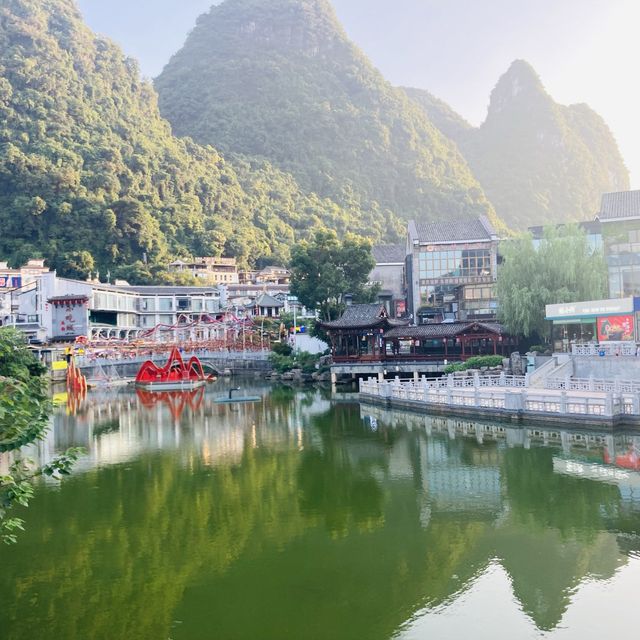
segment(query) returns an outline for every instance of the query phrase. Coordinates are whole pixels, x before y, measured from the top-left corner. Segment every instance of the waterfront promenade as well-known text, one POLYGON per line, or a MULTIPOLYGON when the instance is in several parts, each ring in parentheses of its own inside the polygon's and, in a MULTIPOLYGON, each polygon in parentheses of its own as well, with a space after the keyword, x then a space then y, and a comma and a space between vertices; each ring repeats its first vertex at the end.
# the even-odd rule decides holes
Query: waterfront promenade
POLYGON ((613 426, 618 424, 627 423, 640 425, 640 384, 629 381, 566 380, 558 379, 545 380, 544 387, 530 387, 529 376, 477 375, 464 377, 451 376, 430 379, 425 377, 410 379, 379 380, 372 378, 360 381, 360 397, 363 402, 382 403, 391 406, 400 406, 437 413, 445 412, 467 415, 487 414, 512 420, 523 419, 613 426))

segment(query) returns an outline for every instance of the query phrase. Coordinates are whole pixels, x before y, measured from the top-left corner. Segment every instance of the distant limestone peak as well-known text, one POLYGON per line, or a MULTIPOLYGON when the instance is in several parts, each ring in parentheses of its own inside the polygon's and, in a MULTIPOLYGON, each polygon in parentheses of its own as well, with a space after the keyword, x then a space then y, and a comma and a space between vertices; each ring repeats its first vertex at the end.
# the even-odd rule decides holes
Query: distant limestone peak
POLYGON ((198 19, 183 48, 174 55, 155 82, 161 111, 171 123, 175 133, 215 147, 227 155, 269 160, 282 170, 291 173, 306 191, 407 218, 440 219, 467 218, 488 215, 499 225, 492 208, 457 148, 434 126, 427 115, 400 90, 392 87, 359 49, 348 39, 328 0, 226 0, 198 19))
POLYGON ((222 36, 223 47, 227 37, 240 37, 250 47, 267 47, 272 50, 293 51, 313 56, 320 55, 346 42, 346 36, 330 3, 325 0, 227 0, 219 5, 212 7, 209 12, 198 19, 196 32, 215 32, 218 37, 222 36))
POLYGON ((523 60, 515 60, 500 78, 491 95, 489 110, 489 118, 493 114, 498 113, 510 106, 524 106, 528 108, 537 107, 544 103, 549 104, 553 102, 545 89, 539 76, 533 67, 527 62, 523 60))

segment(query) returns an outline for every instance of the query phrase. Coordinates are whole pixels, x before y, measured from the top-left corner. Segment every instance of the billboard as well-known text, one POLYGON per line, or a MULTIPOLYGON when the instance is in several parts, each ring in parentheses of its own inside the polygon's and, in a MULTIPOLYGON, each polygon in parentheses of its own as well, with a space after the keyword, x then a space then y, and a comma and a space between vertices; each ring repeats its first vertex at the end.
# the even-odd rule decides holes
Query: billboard
POLYGON ((633 313, 634 309, 634 298, 625 298, 623 299, 618 299, 569 303, 546 305, 546 319, 552 320, 557 319, 604 315, 633 313))
POLYGON ((597 334, 599 342, 616 341, 634 341, 634 317, 631 315, 620 315, 618 316, 606 316, 597 318, 597 334))
POLYGON ((22 280, 21 276, 0 275, 0 289, 9 289, 20 288, 22 285, 22 280))
POLYGON ((52 300, 53 308, 52 312, 53 330, 53 334, 54 338, 74 338, 88 335, 88 310, 86 304, 86 298, 80 298, 71 300, 52 300))

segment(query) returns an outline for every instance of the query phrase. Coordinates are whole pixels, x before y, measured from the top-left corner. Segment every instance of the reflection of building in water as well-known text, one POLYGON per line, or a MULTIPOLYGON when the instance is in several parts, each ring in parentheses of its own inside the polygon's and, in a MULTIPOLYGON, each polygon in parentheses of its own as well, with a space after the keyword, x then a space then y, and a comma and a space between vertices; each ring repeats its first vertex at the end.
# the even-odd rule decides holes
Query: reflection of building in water
MULTIPOLYGON (((122 463, 148 453, 180 449, 186 465, 195 453, 208 464, 234 464, 240 461, 246 446, 286 449, 293 443, 298 448, 310 443, 319 444, 319 439, 304 430, 311 416, 327 412, 331 404, 316 391, 305 394, 290 393, 284 401, 233 405, 214 403, 215 398, 227 392, 221 387, 208 388, 203 397, 186 395, 184 403, 177 399, 158 396, 158 402, 150 402, 148 396, 141 399, 129 390, 91 391, 77 416, 68 415, 65 408, 57 407, 51 420, 51 426, 44 439, 22 450, 22 455, 27 455, 40 465, 47 463, 70 447, 84 447, 87 452, 74 467, 76 473, 100 466, 122 463)), ((0 455, 0 469, 6 470, 16 456, 0 455)), ((261 395, 266 389, 245 387, 245 391, 261 395)))
POLYGON ((455 447, 445 440, 432 438, 426 442, 426 462, 425 479, 429 496, 432 502, 432 511, 436 510, 449 512, 466 511, 477 513, 482 512, 488 517, 493 518, 502 510, 502 496, 500 466, 496 465, 484 465, 468 464, 463 461, 464 443, 458 443, 455 447))

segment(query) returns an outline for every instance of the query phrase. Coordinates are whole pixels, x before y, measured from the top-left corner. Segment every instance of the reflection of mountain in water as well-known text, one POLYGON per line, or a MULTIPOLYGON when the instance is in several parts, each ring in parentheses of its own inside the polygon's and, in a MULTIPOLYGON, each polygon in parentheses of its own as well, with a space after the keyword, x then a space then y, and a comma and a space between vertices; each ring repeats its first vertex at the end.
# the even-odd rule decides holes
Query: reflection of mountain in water
POLYGON ((415 612, 451 602, 497 561, 509 573, 514 594, 539 629, 552 629, 561 619, 576 586, 587 578, 611 578, 638 542, 640 495, 622 475, 614 482, 570 474, 571 467, 558 468, 558 459, 605 468, 603 450, 625 450, 634 443, 629 438, 526 430, 367 408, 364 416, 356 404, 332 404, 317 391, 298 393, 285 389, 251 389, 266 396, 263 403, 232 407, 211 402, 225 389, 212 389, 199 407, 186 409, 178 421, 162 403, 144 411, 130 392, 91 397, 81 417, 55 416, 55 429, 39 450, 43 458, 71 445, 83 445, 90 450, 81 470, 58 491, 41 491, 27 515, 28 529, 18 548, 0 552, 3 575, 0 579, 0 629, 10 629, 8 640, 28 638, 195 638, 215 636, 222 638, 390 638, 415 612))

